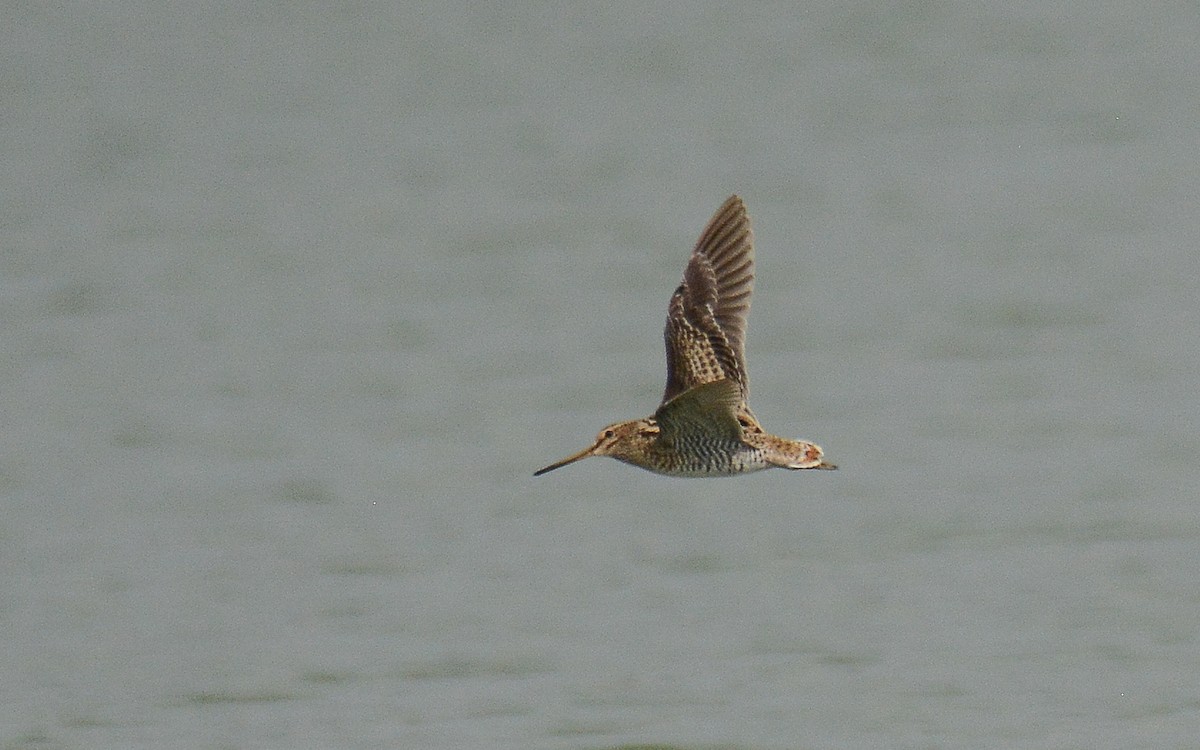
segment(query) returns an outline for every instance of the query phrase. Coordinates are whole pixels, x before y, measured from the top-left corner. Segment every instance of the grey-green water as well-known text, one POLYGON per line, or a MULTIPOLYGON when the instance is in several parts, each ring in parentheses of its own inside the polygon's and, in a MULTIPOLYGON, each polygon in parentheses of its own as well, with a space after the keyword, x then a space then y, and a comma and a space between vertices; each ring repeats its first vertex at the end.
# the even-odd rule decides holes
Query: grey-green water
POLYGON ((680 748, 1194 748, 1200 722, 1199 259, 1200 19, 1190 4, 809 3, 804 5, 350 3, 326 6, 188 5, 128 2, 9 6, 0 45, 4 177, 0 205, 0 563, 0 748, 610 748, 651 743, 680 748), (759 277, 748 341, 754 408, 771 431, 820 441, 841 472, 769 472, 736 480, 670 481, 598 458, 534 480, 531 471, 584 445, 605 422, 649 414, 662 390, 661 320, 692 243, 711 212, 734 190, 745 196, 757 228, 759 277))

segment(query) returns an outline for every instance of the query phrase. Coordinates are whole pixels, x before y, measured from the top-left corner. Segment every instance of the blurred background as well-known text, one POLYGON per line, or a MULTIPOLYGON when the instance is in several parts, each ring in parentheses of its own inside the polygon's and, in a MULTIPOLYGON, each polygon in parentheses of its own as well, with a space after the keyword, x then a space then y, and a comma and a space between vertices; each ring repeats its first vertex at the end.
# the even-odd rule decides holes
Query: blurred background
POLYGON ((853 2, 732 6, 716 3, 502 3, 170 4, 127 1, 9 4, 0 38, 0 192, 0 564, 0 747, 9 748, 1025 748, 1194 748, 1200 722, 1200 538, 1198 450, 1200 13, 1192 4, 853 2), (772 433, 818 441, 840 472, 767 472, 733 480, 671 480, 596 458, 534 480, 532 471, 586 445, 605 423, 651 414, 666 376, 660 335, 668 299, 707 218, 734 191, 746 198, 755 226, 759 275, 747 342, 754 409, 772 433))

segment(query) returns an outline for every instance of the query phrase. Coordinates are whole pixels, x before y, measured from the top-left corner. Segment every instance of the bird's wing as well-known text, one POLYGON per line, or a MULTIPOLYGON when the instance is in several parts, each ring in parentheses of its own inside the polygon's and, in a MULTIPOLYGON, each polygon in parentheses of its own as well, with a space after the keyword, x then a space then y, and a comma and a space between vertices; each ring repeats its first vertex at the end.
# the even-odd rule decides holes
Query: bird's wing
POLYGON ((741 439, 743 431, 737 416, 737 410, 741 397, 739 384, 730 379, 722 379, 702 384, 683 392, 660 406, 654 417, 660 428, 660 441, 675 447, 697 441, 736 441, 741 439))
POLYGON ((664 405, 674 397, 695 386, 727 378, 738 385, 743 409, 748 395, 748 379, 744 353, 744 341, 754 278, 753 236, 743 200, 735 195, 729 198, 714 215, 698 240, 681 283, 671 298, 664 335, 666 346, 668 377, 663 399, 664 405))

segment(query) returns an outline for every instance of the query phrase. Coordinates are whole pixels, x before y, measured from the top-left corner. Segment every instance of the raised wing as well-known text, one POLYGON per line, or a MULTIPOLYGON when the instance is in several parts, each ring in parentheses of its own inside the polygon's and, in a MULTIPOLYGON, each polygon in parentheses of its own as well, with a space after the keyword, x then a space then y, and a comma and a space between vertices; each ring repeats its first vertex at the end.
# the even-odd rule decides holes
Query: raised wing
POLYGON ((748 379, 744 354, 744 342, 754 278, 753 237, 747 212, 741 198, 734 194, 718 209, 701 235, 693 251, 682 282, 671 298, 664 335, 667 355, 667 383, 663 398, 664 404, 682 392, 701 384, 728 379, 738 384, 743 408, 748 394, 748 379))

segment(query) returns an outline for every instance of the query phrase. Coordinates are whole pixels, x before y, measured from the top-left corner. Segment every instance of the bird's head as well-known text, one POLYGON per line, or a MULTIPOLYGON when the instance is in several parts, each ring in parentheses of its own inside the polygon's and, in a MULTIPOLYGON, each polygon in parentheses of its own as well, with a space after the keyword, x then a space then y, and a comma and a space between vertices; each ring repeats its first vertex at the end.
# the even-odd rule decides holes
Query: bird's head
POLYGON ((592 445, 570 456, 545 467, 535 472, 533 476, 538 476, 583 459, 594 456, 609 456, 623 460, 641 455, 644 451, 644 445, 658 435, 658 428, 652 419, 638 419, 610 424, 599 432, 592 445))

